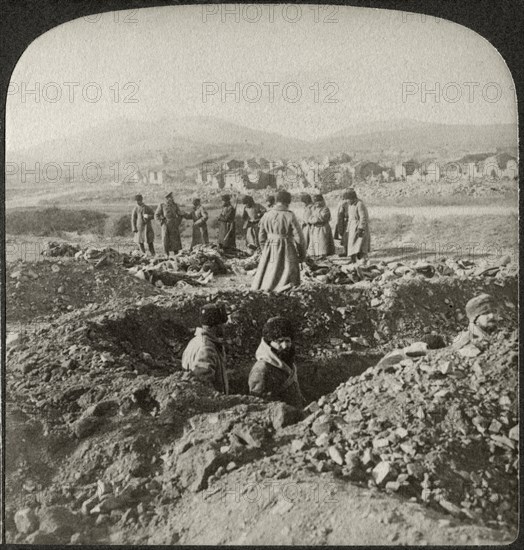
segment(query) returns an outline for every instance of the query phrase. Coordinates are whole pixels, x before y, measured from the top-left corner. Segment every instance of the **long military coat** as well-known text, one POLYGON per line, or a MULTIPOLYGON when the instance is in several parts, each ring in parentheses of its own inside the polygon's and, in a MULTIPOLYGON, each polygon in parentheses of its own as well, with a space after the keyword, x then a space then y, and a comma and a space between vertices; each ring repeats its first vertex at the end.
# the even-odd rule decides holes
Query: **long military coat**
POLYGON ((159 205, 156 211, 155 216, 161 225, 163 246, 166 253, 173 251, 177 253, 182 247, 179 228, 182 221, 183 216, 177 204, 175 203, 166 202, 159 205))
POLYGON ((337 222, 335 238, 341 238, 342 245, 345 250, 347 256, 356 255, 360 253, 369 253, 370 249, 370 236, 368 212, 366 207, 363 202, 359 199, 354 205, 347 201, 342 202, 337 213, 337 222), (358 230, 362 230, 362 236, 358 235, 358 230))
POLYGON ((235 222, 236 210, 231 204, 228 204, 223 207, 218 219, 219 228, 218 235, 218 244, 225 249, 236 249, 236 226, 235 222))
POLYGON ((192 234, 191 248, 199 244, 208 244, 209 240, 208 235, 208 230, 207 226, 208 214, 202 205, 196 208, 195 208, 189 213, 184 216, 193 221, 192 234))
POLYGON ((274 207, 263 216, 260 222, 259 239, 262 252, 258 267, 252 285, 252 290, 277 291, 288 285, 295 286, 300 285, 300 271, 299 262, 305 260, 305 248, 304 237, 298 220, 294 213, 285 206, 277 203, 274 207))
POLYGON ((259 229, 259 223, 266 210, 262 205, 255 203, 253 207, 245 207, 243 215, 243 227, 245 231, 246 246, 249 248, 255 249, 259 248, 259 241, 258 237, 259 229))
POLYGON ((132 211, 131 220, 132 229, 134 233, 134 241, 140 244, 145 243, 149 243, 154 241, 154 232, 151 223, 154 216, 154 212, 152 208, 144 204, 140 205, 136 205, 132 211))
POLYGON ((309 256, 316 257, 326 256, 335 254, 335 248, 332 230, 329 223, 331 219, 331 214, 329 208, 323 203, 312 204, 308 218, 309 228, 309 240, 307 253, 309 256))

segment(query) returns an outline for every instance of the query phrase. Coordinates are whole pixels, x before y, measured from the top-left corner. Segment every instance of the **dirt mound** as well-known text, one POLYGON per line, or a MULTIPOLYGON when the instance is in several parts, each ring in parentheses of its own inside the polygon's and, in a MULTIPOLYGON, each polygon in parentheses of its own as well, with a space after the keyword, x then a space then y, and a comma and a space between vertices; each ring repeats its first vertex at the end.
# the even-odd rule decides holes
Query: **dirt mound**
MULTIPOLYGON (((367 445, 377 435, 369 427, 375 410, 388 413, 388 422, 404 422, 413 407, 378 401, 388 393, 371 389, 361 396, 358 389, 398 385, 395 372, 362 379, 343 387, 339 384, 368 371, 391 346, 407 343, 434 329, 449 341, 464 324, 458 315, 470 297, 485 290, 493 295, 510 323, 516 323, 516 279, 509 277, 496 281, 489 279, 426 278, 398 279, 381 286, 302 286, 279 295, 236 291, 218 291, 169 295, 124 273, 117 264, 82 272, 89 263, 61 260, 22 268, 35 270, 38 276, 21 282, 18 292, 40 285, 40 299, 59 273, 62 285, 70 278, 71 290, 82 281, 85 295, 93 288, 96 304, 83 296, 73 311, 33 326, 33 339, 22 335, 9 344, 7 358, 7 528, 9 541, 69 542, 147 541, 159 528, 170 542, 173 511, 195 492, 210 491, 221 481, 263 470, 268 478, 289 476, 298 466, 310 468, 309 476, 324 471, 337 473, 337 461, 322 455, 329 447, 318 447, 313 461, 309 458, 313 439, 307 423, 285 428, 298 420, 294 411, 247 395, 247 379, 265 320, 278 314, 288 317, 297 328, 299 377, 308 401, 315 402, 321 395, 336 391, 319 402, 323 414, 337 416, 336 405, 345 413, 362 410, 362 445, 367 445), (181 354, 199 321, 199 307, 211 300, 226 301, 231 311, 228 331, 232 396, 221 396, 180 369, 181 354), (300 437, 305 443, 299 450, 293 440, 300 437), (75 533, 64 527, 74 522, 75 533), (97 276, 115 279, 96 282, 97 276), (118 291, 113 297, 104 293, 118 291)), ((443 449, 430 463, 423 439, 416 450, 438 473, 450 456, 438 415, 445 413, 440 405, 426 419, 435 446, 443 449)), ((512 401, 506 409, 507 424, 500 419, 503 411, 478 391, 478 415, 497 415, 501 434, 515 419, 512 401)), ((445 389, 460 392, 473 381, 459 364, 444 378, 435 380, 445 389), (464 380, 454 373, 465 372, 464 380)), ((404 392, 415 402, 430 398, 425 388, 435 383, 431 373, 411 367, 418 390, 404 392)), ((488 459, 480 465, 493 474, 486 500, 496 491, 502 504, 510 493, 497 485, 504 480, 488 459)), ((9 303, 8 318, 30 318, 20 295, 20 313, 9 303)), ((329 433, 340 438, 329 445, 349 445, 335 427, 329 433)), ((446 406, 459 399, 451 393, 439 397, 446 406)), ((455 450, 462 433, 449 429, 455 450)), ((487 358, 503 356, 503 341, 487 358)), ((495 383, 496 368, 484 384, 495 383)), ((420 419, 413 422, 419 432, 425 423, 420 419)), ((477 505, 471 500, 470 514, 475 517, 477 505)), ((390 450, 400 453, 395 445, 404 442, 394 440, 390 450)), ((479 517, 494 513, 489 506, 479 517)), ((418 478, 408 486, 418 490, 418 478)), ((445 496, 455 505, 455 493, 445 496)), ((472 465, 459 468, 471 473, 472 465)), ((379 425, 382 432, 392 427, 379 425)), ((492 440, 504 445, 506 440, 492 440)))
POLYGON ((443 509, 454 515, 494 524, 515 526, 517 521, 518 421, 518 347, 517 334, 502 331, 477 358, 468 358, 450 350, 430 352, 427 357, 407 360, 383 370, 372 368, 345 383, 310 407, 314 411, 293 434, 297 437, 291 444, 291 452, 298 453, 303 467, 318 471, 334 470, 345 479, 363 482, 443 509))

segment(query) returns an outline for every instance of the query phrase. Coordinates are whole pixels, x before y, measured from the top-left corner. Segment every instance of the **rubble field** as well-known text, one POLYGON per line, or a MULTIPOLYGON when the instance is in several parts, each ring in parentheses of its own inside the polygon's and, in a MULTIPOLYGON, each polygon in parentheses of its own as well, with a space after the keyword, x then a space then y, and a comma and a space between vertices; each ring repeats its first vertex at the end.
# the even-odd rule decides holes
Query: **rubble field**
POLYGON ((518 408, 517 269, 509 259, 489 263, 449 260, 438 262, 381 262, 359 269, 335 258, 303 265, 304 285, 275 294, 248 291, 249 277, 257 258, 225 258, 209 246, 168 261, 51 242, 43 262, 16 262, 7 269, 6 508, 7 541, 13 543, 60 544, 502 544, 516 537, 518 509, 518 408), (299 380, 308 404, 304 414, 281 403, 270 403, 248 395, 247 380, 265 320, 279 313, 293 320, 297 330, 299 380), (228 329, 231 396, 222 396, 181 370, 181 354, 197 325, 200 305, 212 300, 225 300, 231 312, 228 329), (468 355, 443 348, 379 372, 374 366, 385 353, 435 331, 448 343, 468 325, 463 313, 467 300, 483 291, 492 294, 499 307, 502 328, 494 341, 468 355))

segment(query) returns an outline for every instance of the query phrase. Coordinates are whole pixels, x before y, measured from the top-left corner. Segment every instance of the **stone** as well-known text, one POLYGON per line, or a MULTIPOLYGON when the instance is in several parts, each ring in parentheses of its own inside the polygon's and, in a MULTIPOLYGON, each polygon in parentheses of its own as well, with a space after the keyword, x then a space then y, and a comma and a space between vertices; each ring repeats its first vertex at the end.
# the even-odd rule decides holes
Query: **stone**
POLYGON ((364 466, 366 466, 372 462, 373 460, 372 452, 369 448, 365 450, 362 456, 361 461, 364 466))
POLYGON ((411 456, 413 456, 416 454, 416 450, 413 444, 409 442, 405 442, 400 444, 400 447, 403 452, 411 456))
POLYGON ((226 458, 213 448, 202 448, 202 446, 193 446, 177 457, 175 473, 178 477, 179 484, 183 487, 195 492, 206 489, 208 484, 208 479, 218 468, 226 462, 226 458))
POLYGON ((237 436, 243 442, 249 447, 256 448, 262 447, 268 436, 268 432, 262 426, 258 425, 249 425, 247 426, 236 426, 233 430, 233 434, 237 436))
POLYGON ((446 361, 439 364, 438 369, 443 375, 447 374, 449 371, 451 363, 450 361, 446 361))
POLYGON ((101 418, 92 416, 88 416, 86 417, 82 417, 75 422, 72 427, 75 434, 80 440, 91 435, 96 432, 103 422, 101 418))
POLYGON ((493 433, 499 433, 501 428, 502 428, 502 424, 496 420, 493 420, 490 425, 488 429, 488 431, 492 432, 493 433))
POLYGON ((299 422, 303 417, 302 411, 294 407, 282 402, 276 402, 271 405, 270 414, 271 421, 274 429, 277 430, 299 422))
POLYGON ((448 512, 455 516, 460 515, 461 511, 461 509, 457 506, 450 502, 444 499, 442 499, 438 501, 441 507, 445 509, 448 512))
POLYGON ((327 433, 322 433, 322 434, 318 436, 315 440, 315 445, 318 447, 322 447, 328 444, 329 442, 329 434, 327 433))
POLYGON ((291 444, 291 450, 294 452, 298 452, 302 450, 305 446, 305 442, 301 440, 293 440, 291 444))
POLYGON ((417 462, 413 463, 411 463, 407 464, 407 472, 409 475, 418 479, 422 479, 424 476, 425 471, 424 467, 421 463, 417 462))
POLYGON ((42 508, 40 511, 40 531, 60 538, 65 537, 69 538, 75 531, 75 527, 79 521, 76 515, 72 513, 69 509, 63 506, 51 506, 53 507, 42 508))
POLYGON ((462 348, 457 352, 464 357, 468 358, 472 358, 478 356, 481 352, 479 348, 472 344, 468 344, 462 348))
POLYGON ((383 448, 389 446, 390 442, 387 438, 377 438, 373 440, 373 448, 376 449, 383 448))
POLYGON ((338 447, 336 446, 331 446, 328 448, 328 452, 332 460, 336 463, 340 465, 344 465, 344 459, 338 447))
POLYGON ((86 516, 90 514, 91 510, 96 506, 99 500, 98 494, 96 494, 84 501, 81 506, 81 513, 86 516))
POLYGON ((512 428, 511 428, 508 434, 509 438, 513 440, 518 441, 519 439, 519 424, 517 424, 512 428))
POLYGON ((372 471, 372 476, 378 486, 387 482, 389 478, 391 478, 393 473, 393 469, 390 463, 386 461, 381 461, 383 462, 378 463, 372 471))
POLYGON ((36 545, 47 545, 56 544, 60 541, 54 535, 40 531, 36 531, 28 536, 25 540, 27 544, 36 545))
POLYGON ((404 428, 402 427, 400 427, 395 430, 395 434, 401 439, 403 439, 408 436, 408 431, 404 428))
POLYGON ((396 492, 400 489, 400 482, 396 481, 388 481, 385 486, 385 488, 387 491, 391 491, 396 492))
POLYGON ((20 533, 24 534, 28 534, 33 532, 37 530, 39 526, 39 522, 38 518, 35 513, 31 508, 24 508, 17 511, 14 516, 14 521, 17 529, 20 533))
POLYGON ((322 415, 321 417, 317 418, 311 427, 312 431, 318 436, 325 433, 330 433, 332 426, 332 421, 330 415, 322 415))

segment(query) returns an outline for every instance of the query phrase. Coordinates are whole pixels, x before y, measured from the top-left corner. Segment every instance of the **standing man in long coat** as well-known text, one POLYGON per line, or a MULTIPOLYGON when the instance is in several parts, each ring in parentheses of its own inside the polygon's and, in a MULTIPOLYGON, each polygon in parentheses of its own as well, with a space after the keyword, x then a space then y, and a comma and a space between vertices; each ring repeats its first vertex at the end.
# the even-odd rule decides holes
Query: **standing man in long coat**
POLYGON ((251 252, 255 252, 260 247, 258 237, 260 220, 266 211, 264 207, 258 203, 255 203, 254 198, 248 195, 243 198, 242 202, 245 206, 243 214, 243 227, 245 234, 246 245, 250 250, 251 252))
POLYGON ((301 200, 304 204, 304 211, 302 217, 302 222, 301 226, 304 235, 306 251, 309 247, 309 218, 313 202, 310 194, 305 193, 301 195, 301 200))
POLYGON ((262 250, 262 254, 259 263, 251 288, 252 290, 279 291, 290 286, 298 286, 300 282, 300 270, 299 263, 305 260, 305 246, 304 237, 297 216, 288 208, 292 198, 288 191, 279 191, 276 196, 276 205, 264 215, 260 222, 259 240, 262 250))
POLYGON ((322 195, 317 193, 313 199, 313 204, 310 209, 308 218, 309 232, 309 244, 307 254, 315 258, 320 258, 335 254, 335 248, 332 230, 330 226, 331 216, 330 210, 326 205, 322 195))
POLYGON ((154 232, 151 223, 154 216, 154 212, 152 208, 144 204, 142 195, 138 194, 135 197, 136 203, 131 216, 131 223, 135 241, 139 246, 142 253, 146 253, 144 243, 147 243, 150 254, 153 256, 155 255, 154 242, 154 232))
POLYGON ((208 217, 208 213, 201 204, 201 200, 198 198, 193 199, 193 207, 192 211, 186 214, 183 214, 184 218, 189 219, 193 221, 192 234, 190 249, 199 244, 209 244, 207 223, 208 217))
POLYGON ((156 211, 155 216, 161 225, 162 229, 162 237, 165 254, 169 257, 170 251, 173 251, 175 255, 180 251, 182 247, 179 228, 182 221, 183 216, 178 205, 174 201, 172 192, 170 192, 165 196, 166 202, 159 205, 156 211))
POLYGON ((225 250, 232 250, 236 249, 236 226, 235 222, 236 212, 236 207, 231 206, 231 199, 230 195, 226 194, 222 196, 223 206, 220 214, 218 218, 219 227, 218 236, 218 246, 225 250))
POLYGON ((365 264, 370 250, 370 236, 368 212, 364 203, 358 198, 355 190, 350 187, 343 195, 344 200, 339 207, 337 214, 337 223, 335 235, 335 239, 340 239, 341 243, 345 250, 345 255, 350 257, 352 261, 361 260, 365 264))

